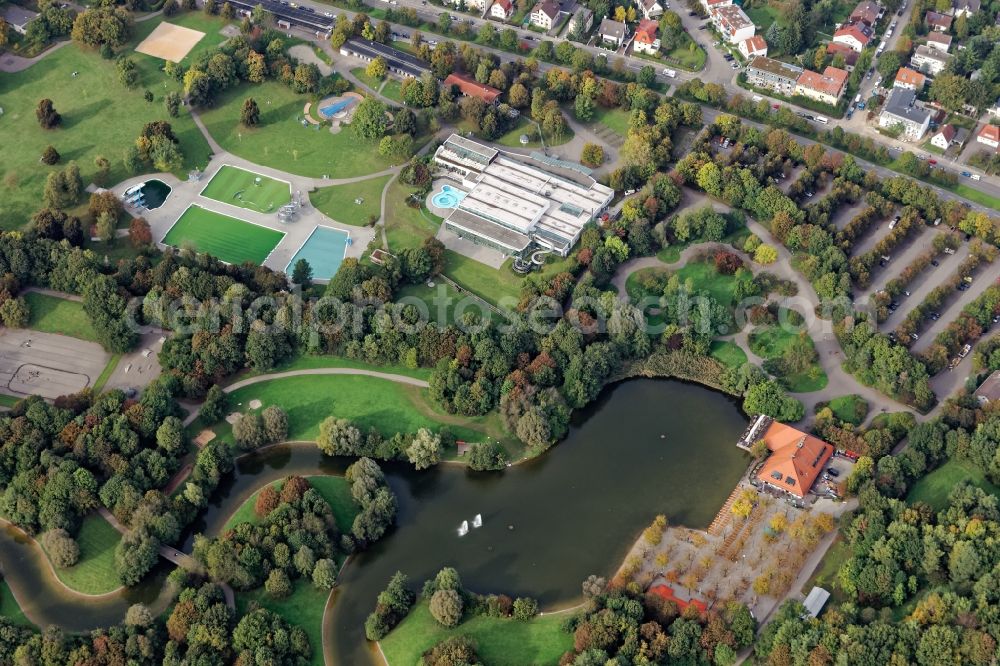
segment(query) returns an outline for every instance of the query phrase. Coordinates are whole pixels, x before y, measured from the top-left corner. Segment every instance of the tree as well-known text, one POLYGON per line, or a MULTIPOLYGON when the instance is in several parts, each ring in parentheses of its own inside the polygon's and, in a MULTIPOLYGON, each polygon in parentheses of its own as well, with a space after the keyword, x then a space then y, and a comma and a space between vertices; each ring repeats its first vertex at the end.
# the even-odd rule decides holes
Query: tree
POLYGON ((599 167, 604 161, 604 150, 601 145, 592 143, 586 143, 582 149, 581 162, 588 167, 599 167))
POLYGON ((60 114, 54 108, 53 103, 50 99, 46 98, 39 101, 36 110, 36 117, 40 125, 44 129, 52 129, 59 125, 62 119, 60 114))
POLYGON ((471 469, 479 471, 486 470, 495 470, 504 469, 507 465, 509 461, 505 450, 499 443, 491 440, 491 441, 476 443, 471 446, 468 453, 468 462, 471 469))
POLYGON ((265 590, 270 597, 277 599, 284 599, 291 595, 293 589, 290 579, 284 569, 276 568, 271 570, 264 584, 265 590))
POLYGON ((313 274, 312 268, 309 263, 305 258, 301 258, 294 264, 292 275, 292 282, 306 288, 310 286, 313 274))
POLYGON ((133 246, 137 248, 142 248, 151 245, 153 239, 149 223, 142 217, 132 219, 129 225, 129 239, 133 246))
POLYGON ((762 244, 754 251, 754 261, 763 265, 768 265, 774 263, 778 258, 778 253, 776 248, 768 244, 762 244))
POLYGON ((227 407, 227 400, 226 395, 221 388, 217 384, 213 384, 208 390, 203 403, 199 411, 199 415, 202 420, 208 423, 213 423, 221 419, 224 414, 227 407))
POLYGON ((373 97, 368 97, 359 104, 355 112, 351 125, 362 137, 371 140, 378 140, 386 133, 388 126, 387 109, 383 103, 373 97))
POLYGON ((312 576, 313 583, 317 588, 327 590, 331 589, 335 586, 337 577, 337 568, 336 563, 331 559, 327 558, 323 558, 316 561, 312 576))
POLYGON ((441 438, 425 428, 420 428, 406 451, 407 457, 417 470, 425 469, 437 464, 440 460, 441 454, 441 438))
POLYGON ((264 409, 261 414, 264 435, 267 442, 272 443, 284 441, 287 437, 288 431, 288 417, 284 410, 274 405, 271 405, 264 409))
POLYGON ((379 56, 370 61, 366 68, 365 72, 369 77, 380 80, 386 77, 388 73, 388 66, 386 61, 383 57, 379 56))
POLYGON ((261 518, 265 518, 281 504, 279 494, 273 485, 267 485, 259 492, 254 505, 254 511, 257 516, 261 518))
POLYGON ((138 84, 139 78, 139 72, 135 63, 132 59, 124 56, 119 56, 116 62, 116 68, 118 75, 119 81, 125 88, 130 89, 134 88, 138 84))
POLYGON ((166 452, 171 455, 177 454, 186 448, 187 442, 184 427, 182 422, 177 416, 167 416, 156 430, 156 438, 157 446, 166 452))
POLYGON ((449 589, 438 589, 432 596, 430 600, 429 609, 432 616, 443 626, 449 628, 457 626, 462 619, 464 603, 461 596, 457 591, 449 589))
POLYGON ((54 165, 60 161, 60 155, 52 145, 48 145, 43 151, 41 158, 41 162, 47 165, 54 165))
POLYGON ((255 127, 259 124, 260 116, 260 110, 255 100, 252 98, 246 98, 241 109, 241 123, 246 127, 255 127))
POLYGON ((66 568, 75 565, 79 559, 79 547, 76 541, 62 528, 50 530, 42 535, 42 543, 54 566, 58 568, 66 568))
POLYGON ((514 619, 524 621, 532 619, 538 612, 538 603, 535 599, 528 597, 518 597, 513 604, 513 615, 514 619))
POLYGON ((245 451, 252 451, 266 443, 266 435, 261 416, 254 412, 249 412, 242 415, 233 426, 232 432, 237 444, 245 451))
POLYGON ((30 307, 23 297, 18 296, 14 298, 8 298, 0 304, 0 320, 6 328, 26 328, 30 319, 30 307))
POLYGON ((106 212, 102 212, 97 218, 95 223, 96 237, 101 241, 107 243, 111 243, 115 237, 116 221, 110 213, 106 212))

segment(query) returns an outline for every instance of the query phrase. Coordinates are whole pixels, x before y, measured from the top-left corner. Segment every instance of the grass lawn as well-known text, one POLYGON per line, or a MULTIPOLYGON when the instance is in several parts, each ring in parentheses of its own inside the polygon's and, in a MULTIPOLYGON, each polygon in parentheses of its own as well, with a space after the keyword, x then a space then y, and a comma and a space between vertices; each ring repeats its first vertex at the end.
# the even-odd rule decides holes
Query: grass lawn
POLYGON ((838 583, 837 574, 841 568, 851 555, 851 550, 849 544, 839 537, 832 544, 815 570, 803 587, 803 594, 807 594, 815 586, 821 587, 830 591, 833 600, 837 602, 844 601, 845 596, 838 583))
POLYGON ((763 34, 772 24, 776 22, 781 26, 785 25, 787 22, 780 9, 769 4, 762 6, 757 6, 744 10, 747 15, 757 27, 757 31, 763 34))
POLYGON ((350 70, 350 73, 355 76, 358 80, 373 91, 378 91, 385 81, 384 79, 379 79, 369 76, 364 67, 358 67, 350 70))
MULTIPOLYGON (((306 477, 309 482, 327 502, 333 511, 339 531, 346 533, 350 531, 355 517, 359 512, 359 508, 352 498, 349 484, 344 477, 318 475, 306 477)), ((239 507, 226 522, 223 531, 227 530, 242 522, 258 523, 259 519, 254 511, 254 505, 261 490, 258 490, 239 507)), ((279 480, 269 484, 279 491, 283 484, 283 480, 279 480)))
POLYGON ((965 462, 953 459, 920 479, 916 483, 909 492, 907 499, 910 503, 921 501, 927 503, 936 510, 943 510, 948 505, 948 497, 953 488, 959 483, 966 480, 989 493, 1000 496, 1000 489, 987 480, 983 471, 965 462))
POLYGON ((707 57, 706 52, 693 41, 686 31, 681 43, 676 47, 670 51, 666 52, 667 64, 676 66, 691 71, 699 71, 704 68, 707 57))
POLYGON ((960 196, 997 210, 1000 210, 1000 198, 996 197, 967 185, 959 184, 950 189, 960 196))
MULTIPOLYGON (((797 337, 797 333, 783 328, 779 325, 773 325, 755 328, 749 335, 750 350, 755 354, 767 360, 774 361, 781 358, 785 352, 793 343, 797 337)), ((820 390, 826 386, 829 380, 816 360, 811 365, 801 372, 778 376, 787 390, 796 393, 804 393, 820 390)))
MULTIPOLYGON (((49 54, 40 62, 24 71, 0 76, 0 97, 4 111, 0 129, 0 145, 4 145, 0 187, 0 229, 19 228, 40 207, 46 175, 72 160, 78 162, 85 185, 90 183, 96 172, 95 158, 100 155, 107 157, 112 166, 108 182, 119 182, 128 176, 121 157, 125 149, 133 144, 145 123, 166 118, 163 99, 167 92, 181 89, 181 84, 167 79, 160 69, 163 61, 135 54, 127 47, 125 52, 135 58, 140 71, 140 84, 130 91, 119 83, 114 60, 103 60, 96 51, 70 45, 49 54), (35 117, 35 107, 42 98, 50 98, 63 119, 60 127, 50 130, 41 129, 35 117), (53 145, 63 158, 58 165, 51 167, 39 164, 39 157, 47 145, 53 145), (150 104, 143 99, 147 89, 155 95, 150 104)), ((210 148, 190 117, 186 106, 178 118, 169 118, 185 159, 177 174, 182 179, 191 168, 204 168, 209 160, 210 148)), ((135 46, 162 20, 156 18, 135 25, 135 46)))
POLYGON ((201 192, 202 196, 243 208, 259 212, 271 212, 291 201, 290 183, 278 180, 225 164, 216 174, 201 192))
POLYGON ((98 377, 93 386, 95 394, 99 394, 117 367, 121 359, 121 355, 114 354, 98 377))
MULTIPOLYGON (((304 369, 327 368, 351 368, 366 369, 412 377, 425 380, 429 379, 431 373, 429 369, 419 368, 415 369, 397 365, 374 365, 357 360, 339 356, 327 355, 299 355, 292 360, 278 365, 267 373, 276 373, 304 369)), ((248 372, 240 375, 237 379, 241 379, 261 373, 248 372)))
POLYGON ((12 624, 19 627, 35 628, 35 626, 24 614, 5 580, 0 579, 0 617, 2 617, 12 624))
POLYGON ((436 235, 441 219, 426 210, 422 202, 420 208, 413 208, 407 205, 407 199, 413 190, 400 183, 398 179, 390 184, 386 196, 385 221, 385 230, 390 250, 396 252, 404 248, 420 246, 427 237, 436 235))
POLYGON ((509 307, 513 307, 519 299, 523 278, 512 271, 510 260, 506 261, 499 270, 450 250, 446 250, 446 254, 444 274, 465 288, 494 305, 499 305, 503 302, 509 307))
POLYGON ((710 349, 711 356, 725 365, 732 368, 739 368, 748 361, 747 356, 743 349, 738 345, 730 341, 717 340, 712 342, 710 349))
POLYGON ((331 591, 317 589, 310 581, 300 577, 293 580, 293 593, 285 599, 275 599, 266 593, 263 587, 248 591, 236 593, 237 609, 242 617, 254 603, 277 614, 291 624, 301 627, 308 636, 312 652, 310 663, 313 666, 323 666, 324 662, 322 640, 322 620, 325 607, 331 591))
POLYGON ((419 602, 410 613, 380 644, 389 666, 411 666, 420 662, 421 655, 432 646, 451 636, 468 636, 475 642, 477 652, 482 662, 491 666, 521 666, 527 664, 556 664, 564 652, 572 648, 573 636, 562 630, 562 626, 569 616, 565 614, 553 614, 537 617, 527 622, 481 616, 471 617, 452 629, 445 629, 432 618, 427 602, 419 602))
POLYGON ((62 582, 72 589, 85 594, 103 594, 121 587, 116 572, 114 557, 115 549, 121 538, 121 534, 97 513, 91 513, 84 519, 76 539, 80 549, 80 558, 75 566, 63 569, 55 568, 56 574, 62 582))
POLYGON ((402 92, 402 82, 396 79, 390 78, 385 83, 381 92, 382 96, 401 104, 403 103, 402 92))
POLYGON ((213 255, 228 263, 238 264, 248 261, 261 265, 269 254, 278 244, 284 236, 282 232, 246 222, 193 205, 188 208, 168 231, 163 240, 165 244, 181 247, 189 245, 199 252, 213 255))
POLYGON ((378 217, 381 210, 381 194, 392 175, 345 185, 340 185, 321 188, 309 194, 310 201, 315 208, 335 221, 354 226, 366 226, 372 216, 378 217), (363 201, 360 205, 354 202, 359 198, 363 201))
POLYGON ((213 108, 201 111, 200 115, 214 139, 226 150, 253 162, 303 176, 339 178, 353 177, 380 171, 392 165, 392 159, 378 155, 377 142, 360 138, 350 126, 333 135, 326 126, 302 126, 301 119, 308 96, 295 93, 289 88, 273 80, 256 85, 243 84, 222 93, 213 108), (260 126, 250 129, 240 125, 240 112, 244 100, 249 94, 253 95, 261 110, 260 126))
POLYGON ((859 395, 854 394, 837 397, 831 400, 828 406, 839 420, 857 425, 860 425, 864 420, 868 412, 869 406, 866 400, 859 395))
POLYGON ((620 108, 616 108, 608 109, 598 106, 594 117, 595 121, 602 124, 623 137, 627 135, 629 127, 630 113, 620 108))
POLYGON ((733 306, 738 278, 733 275, 726 275, 718 272, 713 263, 700 261, 688 263, 676 272, 683 284, 689 279, 693 281, 694 290, 707 292, 724 306, 733 306))
MULTIPOLYGON (((356 375, 308 375, 272 380, 238 389, 229 395, 229 402, 234 410, 246 410, 245 405, 252 399, 261 399, 263 406, 278 405, 287 412, 289 420, 288 440, 315 440, 318 435, 320 422, 328 416, 351 419, 363 432, 372 427, 389 436, 397 432, 412 433, 423 426, 437 431, 447 421, 431 411, 420 395, 424 389, 373 377, 356 375)), ((449 418, 449 428, 460 438, 475 441, 482 439, 482 433, 460 424, 474 422, 474 420, 449 418)))
POLYGON ((42 332, 65 335, 93 342, 97 342, 97 336, 92 324, 81 303, 45 294, 30 292, 25 292, 24 297, 31 311, 28 328, 42 332))
POLYGON ((7 407, 13 407, 22 399, 20 398, 4 394, 0 394, 0 406, 7 407))
MULTIPOLYGON (((450 284, 442 280, 435 280, 435 287, 429 287, 424 284, 403 286, 397 294, 396 303, 405 297, 409 303, 415 299, 423 303, 428 321, 443 325, 454 323, 458 320, 455 315, 456 308, 461 302, 462 306, 460 313, 469 312, 482 313, 483 309, 477 307, 478 301, 464 301, 468 296, 462 294, 450 284)), ((491 310, 486 310, 485 315, 492 319, 498 315, 491 310)))

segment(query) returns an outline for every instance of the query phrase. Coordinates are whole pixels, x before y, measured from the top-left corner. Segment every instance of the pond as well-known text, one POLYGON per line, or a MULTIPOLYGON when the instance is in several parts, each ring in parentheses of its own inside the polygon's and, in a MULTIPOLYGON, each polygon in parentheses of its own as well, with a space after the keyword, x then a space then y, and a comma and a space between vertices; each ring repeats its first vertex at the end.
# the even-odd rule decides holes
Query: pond
MULTIPOLYGON (((397 569, 407 573, 414 587, 444 566, 456 566, 469 590, 536 596, 545 608, 576 603, 582 581, 590 574, 611 575, 641 531, 659 512, 667 515, 671 523, 704 528, 715 515, 745 469, 747 458, 734 444, 747 424, 734 399, 699 386, 671 380, 635 379, 609 387, 594 404, 578 414, 568 438, 543 456, 497 473, 477 473, 452 464, 417 473, 406 464, 382 464, 399 502, 398 526, 370 550, 352 559, 341 575, 338 596, 328 617, 334 637, 332 664, 361 664, 371 657, 363 632, 364 619, 374 606, 375 597, 397 569), (484 526, 458 538, 457 525, 479 513, 483 515, 484 526)), ((241 461, 236 472, 222 484, 193 532, 217 533, 231 513, 261 485, 290 474, 342 474, 351 460, 325 457, 311 444, 273 447, 241 461)))

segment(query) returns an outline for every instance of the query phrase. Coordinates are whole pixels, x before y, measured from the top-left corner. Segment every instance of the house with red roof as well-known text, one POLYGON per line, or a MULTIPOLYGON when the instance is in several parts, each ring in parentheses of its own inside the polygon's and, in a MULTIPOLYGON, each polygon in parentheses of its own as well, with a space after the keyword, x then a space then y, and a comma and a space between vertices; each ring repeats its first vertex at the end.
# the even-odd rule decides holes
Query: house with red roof
POLYGON ((946 151, 955 143, 959 142, 959 135, 955 127, 950 124, 943 124, 938 130, 930 139, 930 143, 936 147, 946 151))
POLYGON ((877 3, 872 0, 862 0, 855 8, 850 15, 847 22, 855 24, 862 23, 873 29, 881 13, 881 9, 877 3))
POLYGON ((659 25, 657 21, 644 19, 639 21, 635 34, 633 45, 634 51, 642 53, 655 54, 659 52, 660 46, 660 40, 658 36, 659 25))
POLYGON ((872 29, 862 22, 857 24, 849 24, 839 29, 834 33, 833 42, 843 44, 855 51, 860 53, 868 44, 873 39, 873 33, 872 29))
POLYGON ((834 446, 816 437, 776 421, 771 421, 761 438, 771 452, 759 470, 756 478, 766 486, 785 492, 801 499, 805 498, 834 452, 834 446))
POLYGON ((494 0, 490 10, 490 15, 495 18, 505 21, 510 19, 514 12, 514 6, 511 0, 494 0))
POLYGON ((844 69, 849 72, 853 71, 859 57, 860 53, 843 43, 831 42, 826 45, 827 55, 834 57, 839 55, 843 58, 844 64, 844 69))
POLYGON ((443 82, 445 86, 450 86, 457 87, 463 96, 474 97, 481 99, 488 104, 495 104, 502 92, 497 89, 487 85, 480 83, 473 78, 463 74, 451 73, 443 82))
POLYGON ((767 56, 768 50, 768 46, 764 38, 758 35, 754 35, 738 43, 738 48, 742 55, 748 60, 755 56, 767 56))
POLYGON ((976 141, 992 148, 995 150, 1000 148, 1000 126, 989 124, 985 124, 976 136, 976 141))
POLYGON ((894 87, 911 89, 920 92, 926 83, 926 76, 918 71, 905 67, 900 67, 895 78, 893 85, 894 87))
POLYGON ((846 87, 849 75, 847 71, 829 65, 822 74, 805 69, 797 80, 794 93, 828 104, 836 106, 846 87))

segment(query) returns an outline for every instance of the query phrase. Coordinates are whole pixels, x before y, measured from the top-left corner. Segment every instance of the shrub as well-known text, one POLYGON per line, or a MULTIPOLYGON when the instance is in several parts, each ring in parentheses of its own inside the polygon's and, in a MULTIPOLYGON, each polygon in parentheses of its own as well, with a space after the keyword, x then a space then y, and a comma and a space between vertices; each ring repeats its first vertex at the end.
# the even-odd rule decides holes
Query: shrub
POLYGON ((337 575, 337 568, 336 563, 331 559, 327 558, 323 558, 315 562, 315 567, 313 568, 312 579, 314 586, 321 589, 332 589, 336 583, 337 575))
POLYGON ((278 599, 286 598, 292 593, 292 584, 285 570, 280 568, 275 568, 270 573, 264 584, 265 590, 271 597, 278 599))
POLYGON ((458 625, 462 618, 464 604, 461 596, 457 591, 449 589, 439 589, 432 595, 429 606, 430 613, 442 626, 450 628, 458 625))
POLYGON ((278 492, 270 485, 262 489, 258 494, 254 507, 254 512, 259 518, 264 518, 280 505, 280 498, 278 492))
POLYGON ((518 597, 513 604, 513 616, 516 620, 527 621, 534 617, 538 612, 538 603, 535 599, 528 597, 518 597))
POLYGON ((77 543, 64 529, 58 528, 46 532, 42 538, 42 542, 54 566, 58 568, 66 568, 75 565, 79 559, 79 548, 77 543))

